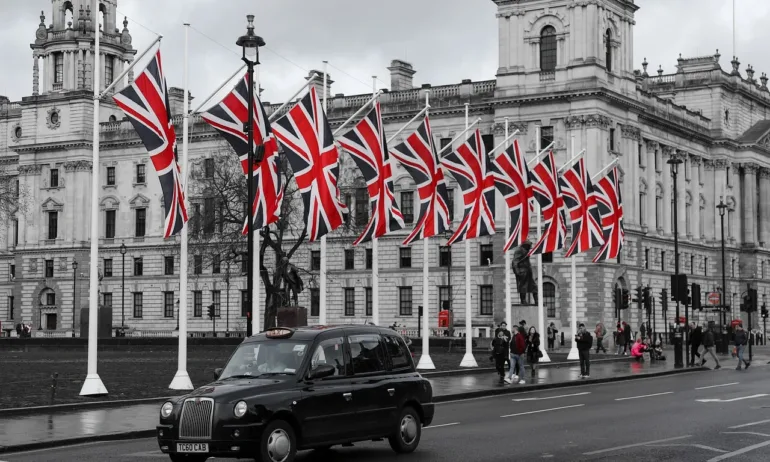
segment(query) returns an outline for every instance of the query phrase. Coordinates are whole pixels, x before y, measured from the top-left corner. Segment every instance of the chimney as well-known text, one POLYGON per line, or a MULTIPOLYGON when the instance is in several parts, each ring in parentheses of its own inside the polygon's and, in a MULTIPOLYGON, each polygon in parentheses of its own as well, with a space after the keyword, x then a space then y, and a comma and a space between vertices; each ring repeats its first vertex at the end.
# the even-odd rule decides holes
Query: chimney
MULTIPOLYGON (((311 82, 310 86, 315 87, 318 94, 319 99, 323 100, 323 84, 324 76, 322 71, 316 70, 311 70, 305 79, 311 82)), ((330 74, 327 72, 327 83, 326 90, 327 98, 331 99, 333 96, 331 92, 331 86, 334 82, 331 78, 330 74)))
POLYGON ((400 60, 392 60, 391 66, 387 68, 390 72, 391 78, 391 91, 395 91, 408 90, 413 88, 413 76, 416 72, 410 63, 400 60))
MULTIPOLYGON (((170 87, 168 91, 169 96, 170 113, 172 116, 177 115, 184 115, 184 90, 180 88, 176 87, 170 87)), ((191 95, 188 92, 189 103, 191 104, 193 99, 191 95)))

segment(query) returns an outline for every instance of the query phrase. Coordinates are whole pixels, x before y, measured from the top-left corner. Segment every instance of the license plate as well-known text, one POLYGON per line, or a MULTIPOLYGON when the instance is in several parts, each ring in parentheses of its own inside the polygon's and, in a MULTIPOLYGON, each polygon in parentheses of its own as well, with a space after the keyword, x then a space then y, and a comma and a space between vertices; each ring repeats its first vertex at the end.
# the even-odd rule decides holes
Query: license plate
POLYGON ((177 452, 184 453, 208 453, 209 451, 207 443, 177 443, 177 452))

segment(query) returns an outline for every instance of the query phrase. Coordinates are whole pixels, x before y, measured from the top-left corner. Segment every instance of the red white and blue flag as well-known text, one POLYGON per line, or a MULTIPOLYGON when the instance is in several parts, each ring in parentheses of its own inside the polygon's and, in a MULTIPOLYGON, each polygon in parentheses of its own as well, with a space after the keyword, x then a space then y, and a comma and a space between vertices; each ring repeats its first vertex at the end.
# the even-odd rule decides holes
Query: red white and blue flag
POLYGON ((364 232, 359 236, 354 245, 380 237, 404 227, 403 215, 398 208, 393 190, 392 167, 382 124, 380 105, 378 101, 367 115, 350 130, 339 138, 339 144, 350 153, 366 181, 372 213, 364 232))
POLYGON ((591 180, 585 166, 584 158, 580 157, 578 161, 565 171, 559 179, 561 190, 571 223, 572 241, 564 256, 569 257, 576 253, 583 253, 594 247, 601 246, 604 242, 601 221, 591 180))
POLYGON ((428 116, 426 115, 419 127, 401 143, 390 150, 392 156, 401 163, 413 179, 417 187, 420 203, 420 210, 418 219, 414 229, 404 241, 404 245, 408 245, 415 239, 423 239, 439 235, 449 229, 449 218, 448 197, 444 174, 440 166, 434 145, 428 116))
POLYGON ((553 252, 563 247, 566 237, 566 227, 564 207, 564 202, 559 185, 553 152, 551 150, 530 172, 530 183, 534 197, 540 205, 545 227, 543 233, 536 244, 530 249, 529 255, 533 255, 553 252))
POLYGON ((160 182, 163 195, 165 216, 164 227, 164 239, 177 234, 188 220, 177 152, 175 131, 171 119, 167 87, 162 67, 160 52, 158 50, 143 72, 128 86, 113 97, 116 103, 128 117, 148 152, 160 182))
POLYGON ((531 217, 533 212, 532 202, 532 192, 529 186, 529 171, 523 154, 520 149, 518 140, 514 140, 510 146, 495 157, 493 161, 496 167, 494 174, 496 186, 503 196, 510 214, 510 231, 505 243, 504 253, 514 247, 521 246, 528 238, 531 217))
POLYGON ((339 172, 339 153, 334 141, 332 133, 315 88, 311 87, 310 91, 282 117, 276 121, 273 129, 276 137, 286 149, 286 154, 302 197, 304 206, 304 220, 310 241, 315 241, 342 225, 348 207, 339 200, 338 178, 339 172))
POLYGON ((594 187, 594 196, 597 204, 602 226, 604 243, 593 260, 594 262, 617 258, 623 246, 625 235, 623 223, 623 209, 618 169, 616 167, 609 170, 607 174, 598 181, 594 187))
MULTIPOLYGON (((254 229, 260 229, 277 221, 280 217, 284 191, 281 183, 280 160, 278 153, 278 146, 263 106, 255 93, 254 100, 253 130, 255 151, 261 144, 264 150, 264 156, 261 162, 253 164, 253 187, 252 212, 254 229)), ((248 121, 248 76, 246 75, 222 101, 201 115, 204 120, 220 132, 239 157, 244 175, 248 178, 248 134, 244 129, 248 121)), ((246 217, 242 231, 245 235, 248 230, 248 217, 246 217)))
POLYGON ((441 163, 452 175, 462 189, 464 205, 464 217, 455 232, 448 241, 448 245, 464 240, 495 234, 494 212, 495 208, 495 188, 494 165, 490 162, 478 128, 467 140, 456 149, 442 158, 441 163))

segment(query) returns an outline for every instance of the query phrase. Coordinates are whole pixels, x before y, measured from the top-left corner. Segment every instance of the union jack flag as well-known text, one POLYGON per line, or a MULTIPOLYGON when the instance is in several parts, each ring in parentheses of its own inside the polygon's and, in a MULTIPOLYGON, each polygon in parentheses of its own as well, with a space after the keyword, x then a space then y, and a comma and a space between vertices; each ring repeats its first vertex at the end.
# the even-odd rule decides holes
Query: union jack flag
MULTIPOLYGON (((265 111, 256 93, 254 99, 254 114, 253 118, 254 150, 261 144, 264 148, 264 156, 261 162, 253 164, 253 187, 252 212, 254 229, 259 229, 277 221, 280 216, 283 193, 280 171, 280 159, 278 155, 278 147, 265 111)), ((244 128, 248 121, 248 75, 246 75, 222 101, 201 115, 203 119, 222 134, 238 156, 245 176, 248 177, 248 135, 244 128)), ((246 217, 241 233, 246 234, 248 230, 248 217, 246 217)))
POLYGON ((369 221, 364 231, 353 244, 363 243, 403 228, 404 224, 403 216, 397 206, 393 192, 392 167, 385 137, 383 131, 380 105, 378 101, 375 106, 355 127, 343 135, 339 141, 341 146, 350 153, 353 159, 365 178, 369 194, 372 213, 369 221))
POLYGON ((286 154, 302 197, 304 206, 304 218, 310 241, 315 241, 342 225, 347 211, 346 205, 340 201, 337 180, 339 172, 339 154, 315 87, 311 87, 310 91, 282 117, 275 122, 274 134, 286 149, 286 154))
POLYGON ((441 164, 451 173, 462 189, 465 207, 463 219, 449 240, 448 245, 464 240, 495 234, 494 216, 495 204, 495 179, 493 174, 494 166, 489 160, 478 128, 462 145, 441 159, 441 164))
POLYGON ((506 237, 504 253, 513 247, 521 246, 528 238, 531 216, 533 209, 531 202, 532 198, 532 192, 529 186, 529 171, 523 154, 520 149, 518 140, 514 140, 513 144, 493 159, 496 169, 494 173, 496 186, 503 196, 510 213, 510 235, 506 237))
POLYGON ((549 152, 530 172, 530 182, 534 197, 540 205, 545 225, 543 233, 536 244, 530 250, 529 255, 549 253, 562 248, 566 237, 566 226, 564 208, 564 202, 559 185, 553 152, 549 152))
POLYGON ((188 218, 181 178, 181 171, 178 161, 175 130, 170 117, 167 86, 162 67, 159 49, 144 71, 128 86, 112 97, 128 117, 148 152, 160 182, 163 195, 165 219, 164 224, 164 239, 181 231, 188 218))
POLYGON ((615 166, 604 177, 599 180, 595 186, 593 195, 597 204, 602 226, 604 243, 593 260, 594 262, 617 258, 623 246, 625 235, 623 223, 623 209, 618 170, 615 166))
POLYGON ((559 179, 559 183, 570 218, 572 231, 572 242, 564 256, 569 257, 576 253, 585 252, 594 247, 601 246, 604 242, 602 231, 601 220, 594 193, 594 189, 589 175, 586 169, 584 160, 582 157, 565 171, 559 179))
POLYGON ((404 167, 416 183, 420 202, 420 210, 418 219, 414 229, 404 241, 404 245, 409 245, 415 238, 423 239, 438 235, 449 229, 449 218, 448 197, 444 174, 440 166, 435 149, 428 116, 426 115, 419 127, 401 143, 391 149, 391 153, 404 167))

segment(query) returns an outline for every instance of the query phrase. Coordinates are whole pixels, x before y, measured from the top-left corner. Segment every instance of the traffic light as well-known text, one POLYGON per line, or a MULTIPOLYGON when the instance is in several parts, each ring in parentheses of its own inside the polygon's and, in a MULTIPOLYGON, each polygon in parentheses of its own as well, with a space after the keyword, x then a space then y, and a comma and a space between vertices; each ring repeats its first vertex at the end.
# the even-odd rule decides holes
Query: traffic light
POLYGON ((642 301, 644 308, 648 313, 651 312, 651 301, 650 288, 646 286, 643 290, 642 301))
POLYGON ((661 305, 662 311, 667 311, 668 297, 668 293, 667 289, 662 289, 661 296, 661 305))
POLYGON ((758 293, 756 289, 749 288, 747 298, 748 304, 746 308, 746 312, 752 312, 757 311, 758 305, 758 293))
POLYGON ((679 274, 677 275, 671 275, 672 299, 679 302, 689 304, 688 299, 689 293, 689 289, 687 281, 687 274, 679 274))
POLYGON ((212 319, 215 317, 214 304, 212 303, 207 307, 208 313, 209 318, 212 319))
POLYGON ((629 307, 629 293, 627 289, 622 289, 622 309, 627 310, 629 307))
POLYGON ((616 314, 619 314, 621 309, 622 309, 622 292, 620 288, 616 287, 613 291, 613 305, 615 309, 616 314))
POLYGON ((701 310, 702 312, 703 307, 701 301, 701 292, 700 285, 696 283, 692 283, 692 310, 701 310))
POLYGON ((767 319, 768 317, 768 309, 765 303, 763 303, 761 309, 761 315, 763 319, 767 319))
POLYGON ((635 289, 635 295, 632 301, 637 304, 637 308, 641 310, 643 303, 642 286, 637 286, 635 289))

